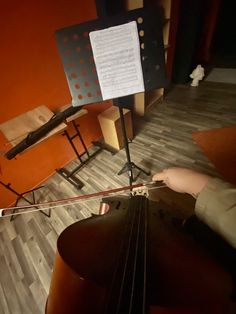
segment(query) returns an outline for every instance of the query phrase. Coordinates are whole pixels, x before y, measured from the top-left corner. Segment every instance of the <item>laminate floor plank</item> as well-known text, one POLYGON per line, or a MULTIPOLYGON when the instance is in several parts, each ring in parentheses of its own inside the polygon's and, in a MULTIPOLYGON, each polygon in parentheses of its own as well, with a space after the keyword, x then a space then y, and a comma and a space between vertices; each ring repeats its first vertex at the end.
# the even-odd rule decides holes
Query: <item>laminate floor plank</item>
POLYGON ((0 232, 0 240, 1 254, 4 258, 8 267, 8 272, 10 272, 16 280, 21 280, 24 278, 24 274, 16 254, 17 254, 14 250, 12 243, 9 239, 6 233, 2 232, 1 234, 0 232))
POLYGON ((18 215, 20 216, 13 220, 12 224, 12 226, 13 224, 16 231, 16 235, 20 237, 24 243, 28 241, 31 236, 32 238, 32 233, 30 229, 28 227, 27 229, 27 224, 24 219, 24 215, 18 215))
POLYGON ((19 299, 20 299, 21 304, 24 304, 24 308, 23 309, 25 314, 40 314, 41 312, 41 310, 37 304, 29 287, 28 284, 23 281, 20 281, 15 283, 16 287, 16 291, 19 299))
POLYGON ((27 252, 28 256, 30 256, 31 261, 33 265, 45 291, 49 291, 51 273, 53 268, 49 268, 49 266, 42 253, 35 239, 32 237, 27 243, 27 248, 24 249, 29 251, 27 252))
POLYGON ((44 313, 47 297, 47 293, 48 293, 43 287, 40 280, 38 279, 36 279, 29 287, 30 290, 32 295, 33 299, 37 305, 37 306, 39 309, 39 313, 44 313))
POLYGON ((32 269, 29 264, 29 260, 27 260, 25 255, 21 253, 24 251, 24 246, 22 245, 20 237, 18 237, 12 240, 12 246, 15 252, 20 265, 24 276, 22 279, 24 279, 27 285, 30 286, 34 281, 36 279, 32 270, 32 269))
POLYGON ((53 255, 54 255, 54 251, 52 249, 45 240, 45 237, 39 228, 38 224, 36 223, 34 219, 32 219, 28 224, 29 227, 34 235, 34 238, 38 245, 40 250, 42 253, 44 257, 46 262, 50 269, 53 267, 54 260, 53 255))
MULTIPOLYGON (((10 271, 9 273, 9 268, 3 256, 0 256, 0 260, 1 278, 1 286, 4 292, 5 299, 3 303, 7 303, 7 305, 11 313, 24 313, 24 305, 23 301, 21 304, 21 299, 17 296, 15 283, 12 278, 10 271)), ((13 276, 14 278, 14 273, 13 276)))
POLYGON ((10 312, 7 302, 6 297, 1 284, 0 285, 0 301, 1 299, 0 304, 0 313, 9 314, 10 314, 10 312))

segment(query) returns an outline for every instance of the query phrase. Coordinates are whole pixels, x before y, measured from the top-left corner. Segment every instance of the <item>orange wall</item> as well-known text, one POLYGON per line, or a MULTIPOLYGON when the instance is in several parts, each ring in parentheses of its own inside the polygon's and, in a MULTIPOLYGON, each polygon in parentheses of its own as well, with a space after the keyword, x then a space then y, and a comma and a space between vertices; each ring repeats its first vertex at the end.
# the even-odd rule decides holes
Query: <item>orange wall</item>
MULTIPOLYGON (((1 7, 0 17, 1 41, 1 55, 0 62, 1 76, 0 93, 1 97, 0 116, 0 123, 43 104, 54 110, 70 102, 71 99, 66 79, 56 45, 54 34, 55 30, 71 25, 80 23, 97 18, 94 0, 63 0, 53 1, 43 0, 39 1, 33 0, 27 0, 19 1, 4 1, 1 7)), ((63 135, 57 135, 27 152, 10 161, 0 155, 0 180, 6 183, 11 182, 13 188, 21 192, 36 186, 53 173, 56 168, 60 168, 74 158, 74 153, 63 135)), ((94 140, 101 137, 101 133, 97 118, 97 114, 109 106, 109 101, 101 104, 87 106, 89 114, 79 119, 80 129, 88 145, 94 140)), ((15 200, 15 196, 0 186, 0 207, 7 206, 15 200)), ((9 149, 3 136, 0 133, 0 151, 5 151, 9 149)))

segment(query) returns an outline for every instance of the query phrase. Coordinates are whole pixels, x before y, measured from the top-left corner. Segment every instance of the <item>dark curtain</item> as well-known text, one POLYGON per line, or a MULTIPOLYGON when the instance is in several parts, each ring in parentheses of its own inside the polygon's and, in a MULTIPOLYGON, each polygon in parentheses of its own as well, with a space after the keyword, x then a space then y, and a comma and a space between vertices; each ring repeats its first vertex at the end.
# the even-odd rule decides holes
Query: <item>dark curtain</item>
MULTIPOLYGON (((174 62, 173 81, 176 83, 186 83, 189 79, 189 75, 195 67, 199 64, 208 69, 212 62, 213 56, 212 49, 215 35, 219 21, 219 16, 221 16, 222 4, 227 2, 219 0, 182 0, 181 3, 179 25, 177 35, 177 44, 174 62)), ((230 27, 225 26, 223 31, 224 35, 226 28, 231 33, 230 38, 234 38, 230 27)), ((224 21, 227 25, 234 22, 227 22, 228 19, 225 15, 224 21)), ((227 1, 229 6, 229 1, 227 1)))

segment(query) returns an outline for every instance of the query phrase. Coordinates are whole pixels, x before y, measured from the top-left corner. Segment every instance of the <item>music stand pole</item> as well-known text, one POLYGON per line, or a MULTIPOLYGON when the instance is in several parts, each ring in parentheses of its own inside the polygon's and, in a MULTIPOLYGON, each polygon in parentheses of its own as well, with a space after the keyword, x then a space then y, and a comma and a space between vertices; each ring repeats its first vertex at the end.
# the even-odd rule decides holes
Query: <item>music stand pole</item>
POLYGON ((147 175, 150 175, 150 172, 145 170, 138 166, 134 163, 131 160, 129 148, 129 145, 126 131, 124 118, 123 109, 122 107, 118 105, 120 118, 121 122, 121 126, 124 144, 125 151, 126 153, 126 157, 127 161, 123 167, 118 173, 119 176, 125 172, 128 172, 129 181, 130 187, 136 179, 137 178, 134 179, 133 173, 133 169, 135 168, 147 175))
POLYGON ((123 109, 122 107, 118 105, 120 118, 121 120, 121 126, 123 138, 127 161, 123 168, 119 171, 118 175, 119 175, 126 171, 128 172, 129 182, 130 186, 131 186, 134 180, 133 175, 133 171, 131 163, 131 159, 130 155, 128 142, 127 135, 126 131, 124 118, 123 109))

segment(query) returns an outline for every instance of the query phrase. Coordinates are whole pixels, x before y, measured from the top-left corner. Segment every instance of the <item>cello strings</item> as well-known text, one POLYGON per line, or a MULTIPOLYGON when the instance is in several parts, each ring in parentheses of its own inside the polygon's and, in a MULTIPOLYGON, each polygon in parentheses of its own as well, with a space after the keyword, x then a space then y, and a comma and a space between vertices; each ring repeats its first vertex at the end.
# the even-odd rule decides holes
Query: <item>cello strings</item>
MULTIPOLYGON (((154 185, 156 182, 146 182, 148 183, 137 184, 132 186, 127 186, 110 190, 98 192, 95 193, 82 195, 66 199, 63 199, 49 202, 39 203, 27 205, 18 206, 6 208, 0 208, 0 217, 8 217, 8 216, 24 214, 29 213, 45 210, 54 209, 60 207, 64 207, 81 203, 84 201, 93 200, 103 196, 107 196, 112 194, 116 194, 122 191, 133 189, 140 187, 144 187, 150 185, 154 185)), ((149 187, 147 191, 151 190, 165 188, 167 185, 161 185, 157 186, 149 187)), ((130 194, 130 191, 125 193, 122 194, 125 195, 130 194)))
POLYGON ((136 239, 135 243, 136 243, 135 247, 134 258, 134 262, 132 272, 132 282, 131 287, 132 285, 131 292, 129 309, 129 313, 131 313, 133 304, 133 301, 135 289, 135 282, 137 274, 137 268, 138 254, 138 250, 140 243, 140 238, 141 220, 142 208, 142 204, 143 203, 139 202, 138 215, 137 219, 138 221, 136 228, 137 232, 136 235, 136 239))
POLYGON ((144 256, 143 273, 143 310, 143 314, 146 313, 146 306, 147 288, 147 250, 148 232, 148 212, 146 209, 144 212, 145 219, 144 220, 144 256))
POLYGON ((125 281, 125 277, 127 273, 128 267, 128 263, 129 253, 131 249, 133 231, 135 227, 135 211, 131 211, 132 216, 131 219, 129 230, 130 230, 129 233, 128 237, 126 241, 128 244, 126 251, 125 261, 123 271, 122 277, 119 294, 119 298, 117 306, 117 313, 120 312, 120 308, 122 304, 122 296, 124 292, 125 281))

